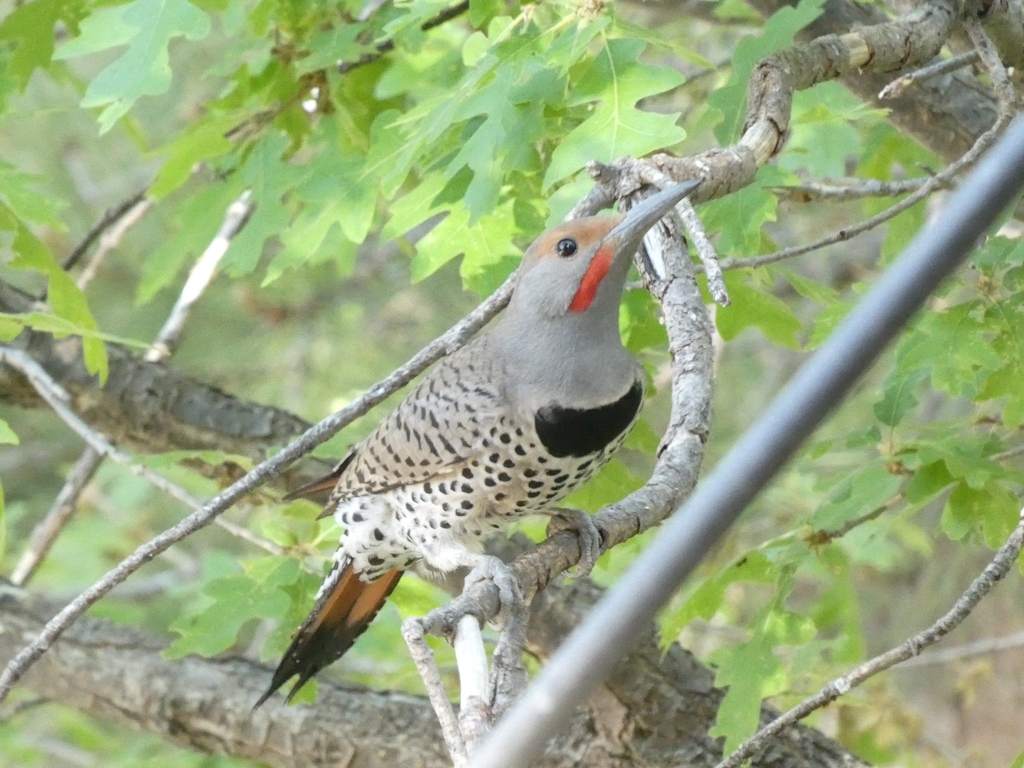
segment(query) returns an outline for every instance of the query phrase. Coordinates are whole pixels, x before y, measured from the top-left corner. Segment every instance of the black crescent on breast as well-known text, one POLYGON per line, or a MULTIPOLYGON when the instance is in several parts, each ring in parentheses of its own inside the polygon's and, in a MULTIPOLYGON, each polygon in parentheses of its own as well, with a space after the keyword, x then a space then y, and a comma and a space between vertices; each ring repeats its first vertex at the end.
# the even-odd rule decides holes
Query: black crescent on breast
POLYGON ((568 456, 581 457, 597 453, 611 443, 632 423, 642 403, 643 389, 641 382, 637 380, 631 389, 617 401, 591 409, 576 409, 551 406, 540 408, 535 417, 535 428, 543 445, 552 456, 560 458, 568 456))

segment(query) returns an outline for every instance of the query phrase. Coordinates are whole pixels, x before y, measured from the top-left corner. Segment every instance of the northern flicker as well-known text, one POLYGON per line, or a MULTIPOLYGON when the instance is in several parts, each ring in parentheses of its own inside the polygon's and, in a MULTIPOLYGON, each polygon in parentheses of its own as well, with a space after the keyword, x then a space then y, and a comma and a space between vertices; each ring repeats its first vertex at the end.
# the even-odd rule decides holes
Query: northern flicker
POLYGON ((299 677, 288 698, 318 671, 342 656, 371 622, 406 569, 431 577, 468 567, 489 574, 495 559, 482 554, 484 540, 524 516, 545 512, 594 475, 620 446, 639 414, 644 392, 643 370, 621 343, 618 321, 620 300, 632 258, 647 230, 699 184, 689 181, 652 196, 625 214, 578 219, 544 232, 526 251, 509 305, 494 326, 433 368, 403 402, 326 476, 296 493, 332 490, 322 517, 332 514, 344 531, 331 570, 317 594, 314 609, 298 629, 258 706, 293 676, 299 677))

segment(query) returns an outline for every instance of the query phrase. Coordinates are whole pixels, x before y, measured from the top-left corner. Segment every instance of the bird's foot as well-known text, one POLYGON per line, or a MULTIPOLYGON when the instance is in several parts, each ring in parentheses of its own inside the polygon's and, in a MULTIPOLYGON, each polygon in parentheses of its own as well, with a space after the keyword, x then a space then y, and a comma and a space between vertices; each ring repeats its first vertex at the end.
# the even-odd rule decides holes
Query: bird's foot
POLYGON ((590 574, 597 560, 602 553, 602 536, 600 530, 594 523, 591 515, 581 510, 566 508, 558 508, 552 511, 552 515, 547 528, 547 533, 549 537, 561 531, 571 531, 577 535, 580 551, 580 559, 576 567, 576 577, 584 577, 590 574))
POLYGON ((481 555, 474 558, 475 562, 464 581, 464 590, 468 590, 472 586, 483 581, 491 581, 498 590, 500 608, 497 617, 500 626, 505 627, 513 614, 525 613, 525 602, 520 586, 508 567, 504 562, 495 556, 487 555, 481 555))

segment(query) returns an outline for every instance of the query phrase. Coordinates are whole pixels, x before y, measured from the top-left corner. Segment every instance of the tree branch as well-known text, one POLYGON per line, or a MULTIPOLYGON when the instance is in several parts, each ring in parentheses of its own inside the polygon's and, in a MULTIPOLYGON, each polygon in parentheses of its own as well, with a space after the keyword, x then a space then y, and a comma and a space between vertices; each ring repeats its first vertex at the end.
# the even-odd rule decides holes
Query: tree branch
POLYGON ((139 191, 123 201, 113 208, 106 211, 99 221, 89 230, 85 236, 64 260, 62 266, 63 270, 69 270, 76 265, 96 240, 108 229, 138 204, 145 199, 148 188, 139 191))
MULTIPOLYGON (((914 90, 894 99, 879 100, 879 93, 889 84, 892 70, 926 64, 937 54, 945 41, 944 34, 930 55, 905 62, 887 71, 876 67, 846 68, 838 75, 841 82, 866 102, 890 110, 890 119, 895 126, 947 162, 952 162, 965 153, 996 120, 998 109, 992 94, 970 75, 958 72, 917 82, 914 90)), ((821 15, 798 34, 800 39, 809 40, 827 35, 842 35, 852 29, 887 24, 890 20, 884 10, 877 5, 846 0, 827 0, 821 15)), ((937 9, 942 16, 929 16, 929 25, 937 21, 947 34, 957 15, 953 3, 948 0, 929 2, 925 10, 937 9)), ((784 7, 796 6, 796 0, 750 0, 750 5, 765 18, 784 7)), ((910 27, 904 30, 908 47, 912 46, 927 29, 910 27)), ((894 41, 902 49, 899 38, 894 41)))

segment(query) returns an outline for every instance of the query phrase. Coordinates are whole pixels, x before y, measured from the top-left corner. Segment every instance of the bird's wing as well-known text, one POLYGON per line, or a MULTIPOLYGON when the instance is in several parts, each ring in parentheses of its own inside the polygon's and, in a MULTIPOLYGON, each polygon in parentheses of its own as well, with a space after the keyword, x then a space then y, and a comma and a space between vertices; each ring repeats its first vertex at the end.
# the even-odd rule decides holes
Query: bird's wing
POLYGON ((328 475, 293 492, 290 496, 310 494, 333 488, 325 507, 325 514, 330 514, 339 503, 353 497, 381 493, 394 488, 423 482, 449 473, 479 453, 482 436, 502 413, 503 399, 494 365, 488 358, 485 342, 464 348, 435 367, 407 397, 328 475))

